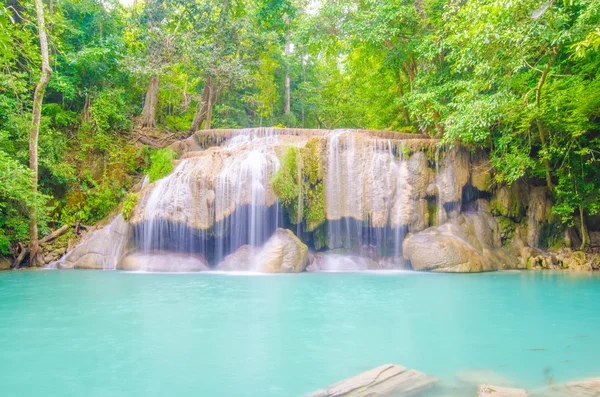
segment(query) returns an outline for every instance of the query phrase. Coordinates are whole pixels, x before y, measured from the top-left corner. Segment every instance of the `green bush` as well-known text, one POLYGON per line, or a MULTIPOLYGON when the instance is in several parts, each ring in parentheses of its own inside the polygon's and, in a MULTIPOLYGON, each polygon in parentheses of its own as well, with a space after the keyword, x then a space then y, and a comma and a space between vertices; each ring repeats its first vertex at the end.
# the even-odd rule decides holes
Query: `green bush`
POLYGON ((133 210, 138 202, 139 196, 137 193, 128 193, 126 197, 125 198, 122 209, 122 214, 125 221, 129 221, 133 212, 133 210))
POLYGON ((118 89, 104 89, 93 99, 90 111, 93 122, 98 131, 102 133, 112 133, 130 129, 132 126, 131 115, 128 111, 129 107, 125 100, 122 90, 118 89))
POLYGON ((147 172, 149 176, 151 182, 153 182, 164 177, 173 171, 173 162, 177 153, 168 148, 164 148, 153 151, 150 155, 150 166, 147 172))

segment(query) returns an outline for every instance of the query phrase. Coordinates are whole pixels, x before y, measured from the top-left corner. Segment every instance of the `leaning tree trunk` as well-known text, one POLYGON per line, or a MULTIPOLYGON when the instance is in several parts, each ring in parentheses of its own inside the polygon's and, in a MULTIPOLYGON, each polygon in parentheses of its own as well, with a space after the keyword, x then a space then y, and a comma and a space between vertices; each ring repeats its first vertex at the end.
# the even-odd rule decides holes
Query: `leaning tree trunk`
POLYGON ((159 76, 151 76, 145 98, 145 101, 141 116, 141 127, 156 127, 156 111, 158 102, 159 82, 159 76))
POLYGON ((35 201, 30 210, 30 222, 29 226, 30 238, 30 263, 32 266, 41 265, 42 263, 39 251, 37 219, 37 194, 38 172, 38 140, 43 99, 46 87, 50 79, 52 72, 49 62, 48 42, 45 28, 44 11, 42 0, 35 0, 42 61, 42 74, 38 83, 35 89, 33 104, 32 124, 30 134, 29 150, 30 154, 31 181, 33 196, 35 201))
POLYGON ((202 123, 207 117, 211 88, 213 80, 211 76, 208 76, 203 91, 202 96, 200 100, 197 105, 196 112, 195 116, 190 127, 189 132, 193 133, 199 130, 202 125, 202 123))
POLYGON ((206 119, 204 127, 205 130, 210 130, 211 128, 211 121, 212 117, 213 105, 215 101, 215 91, 213 81, 211 77, 211 83, 208 87, 208 101, 206 115, 206 119))

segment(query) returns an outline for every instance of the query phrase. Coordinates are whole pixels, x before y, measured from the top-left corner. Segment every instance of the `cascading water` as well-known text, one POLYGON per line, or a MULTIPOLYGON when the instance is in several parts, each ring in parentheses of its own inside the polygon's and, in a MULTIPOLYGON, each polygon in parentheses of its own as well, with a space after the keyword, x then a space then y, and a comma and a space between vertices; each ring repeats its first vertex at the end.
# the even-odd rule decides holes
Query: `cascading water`
POLYGON ((244 244, 260 245, 274 232, 280 221, 278 202, 270 185, 270 179, 279 167, 279 160, 275 150, 279 137, 270 129, 241 130, 223 146, 189 154, 181 161, 170 175, 156 182, 150 193, 142 197, 143 210, 134 221, 134 239, 138 252, 150 253, 162 250, 202 254, 217 262, 244 244))
POLYGON ((328 248, 339 248, 352 249, 365 256, 387 256, 400 257, 402 244, 409 220, 407 214, 410 209, 410 186, 406 183, 407 173, 407 166, 401 146, 399 156, 395 156, 393 144, 390 140, 365 138, 350 131, 341 130, 331 132, 327 137, 327 170, 325 179, 328 248))
POLYGON ((225 257, 245 245, 260 246, 270 238, 278 227, 290 228, 316 250, 342 250, 346 253, 368 257, 395 268, 402 263, 402 243, 408 231, 420 231, 430 225, 428 202, 434 197, 425 191, 434 185, 440 208, 460 192, 451 185, 456 178, 451 164, 437 162, 437 176, 431 179, 426 156, 421 152, 412 152, 410 158, 404 154, 409 150, 400 138, 375 131, 366 133, 353 130, 282 130, 261 128, 242 130, 218 130, 195 138, 197 144, 188 147, 205 149, 187 152, 171 174, 144 189, 130 222, 133 226, 132 251, 150 254, 162 251, 201 254, 213 264, 221 263, 225 257), (313 224, 309 230, 303 222, 305 196, 314 202, 313 185, 304 185, 303 154, 296 157, 298 195, 294 210, 281 208, 270 181, 280 167, 280 158, 290 146, 304 148, 310 140, 321 176, 325 222, 313 224))

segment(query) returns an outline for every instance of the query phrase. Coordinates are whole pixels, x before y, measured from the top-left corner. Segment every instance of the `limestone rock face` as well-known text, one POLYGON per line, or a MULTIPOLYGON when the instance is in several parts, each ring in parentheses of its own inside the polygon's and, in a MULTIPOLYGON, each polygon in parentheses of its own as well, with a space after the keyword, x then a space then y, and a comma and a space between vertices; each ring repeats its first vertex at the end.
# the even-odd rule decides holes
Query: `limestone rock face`
POLYGON ((246 245, 241 247, 235 252, 227 256, 218 266, 218 270, 225 271, 251 271, 271 273, 285 273, 300 272, 304 270, 307 263, 307 257, 308 247, 303 243, 289 230, 279 228, 269 240, 261 248, 253 247, 246 245))
POLYGON ((501 248, 499 227, 495 218, 486 212, 466 212, 440 226, 430 228, 418 233, 410 235, 404 240, 403 247, 404 258, 411 261, 413 269, 440 272, 474 272, 491 271, 506 267, 514 267, 518 263, 517 258, 501 248))
POLYGON ((482 192, 488 192, 491 190, 492 178, 492 167, 489 161, 489 159, 479 154, 472 160, 471 168, 471 172, 470 181, 472 186, 478 190, 482 192))
POLYGON ((408 369, 398 365, 389 364, 383 365, 342 381, 333 385, 306 395, 303 397, 360 397, 407 396, 419 393, 432 387, 437 381, 437 379, 417 371, 408 369))
POLYGON ((167 252, 162 253, 156 253, 148 254, 136 253, 125 256, 119 263, 116 269, 129 271, 164 272, 192 272, 209 270, 207 262, 202 256, 196 255, 189 255, 167 252))
POLYGON ((123 253, 127 238, 129 229, 127 222, 123 219, 122 215, 118 215, 110 224, 94 232, 80 244, 62 258, 57 263, 57 267, 62 268, 96 269, 99 270, 114 270, 123 253))
POLYGON ((529 395, 526 390, 522 389, 503 387, 487 385, 480 385, 478 388, 478 397, 528 397, 529 395))
POLYGON ((536 391, 531 392, 531 397, 596 397, 600 396, 600 377, 592 378, 555 385, 536 391))

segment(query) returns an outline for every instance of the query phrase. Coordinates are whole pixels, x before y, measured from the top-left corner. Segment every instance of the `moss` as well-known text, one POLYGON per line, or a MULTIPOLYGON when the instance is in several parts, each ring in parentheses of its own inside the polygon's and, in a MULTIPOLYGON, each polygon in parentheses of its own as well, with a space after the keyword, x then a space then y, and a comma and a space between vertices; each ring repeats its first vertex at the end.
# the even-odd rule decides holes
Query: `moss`
POLYGON ((510 240, 514 236, 516 229, 516 225, 513 221, 508 218, 500 215, 497 219, 499 225, 501 240, 503 245, 510 240))
POLYGON ((301 150, 294 146, 287 149, 282 157, 282 165, 271 181, 275 193, 286 210, 292 223, 297 224, 298 213, 305 226, 304 229, 309 232, 313 230, 325 221, 325 211, 324 194, 320 156, 320 140, 311 138, 301 150))
POLYGON ((139 197, 137 193, 128 193, 126 197, 125 198, 121 212, 125 221, 129 221, 129 220, 138 201, 139 197))
POLYGON ((428 226, 431 226, 430 227, 435 225, 437 220, 437 202, 435 199, 431 199, 427 201, 428 221, 429 219, 428 226))

